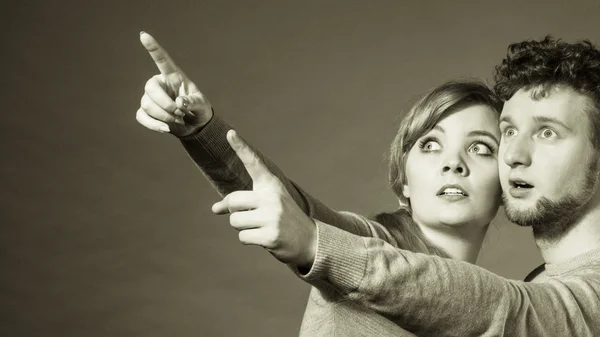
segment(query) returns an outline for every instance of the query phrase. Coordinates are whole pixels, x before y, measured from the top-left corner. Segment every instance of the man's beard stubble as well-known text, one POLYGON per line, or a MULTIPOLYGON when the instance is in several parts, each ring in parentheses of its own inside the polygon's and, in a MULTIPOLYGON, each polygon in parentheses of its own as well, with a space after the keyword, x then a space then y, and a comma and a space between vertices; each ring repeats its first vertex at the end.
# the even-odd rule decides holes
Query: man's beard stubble
POLYGON ((592 160, 590 164, 584 182, 580 183, 581 187, 578 192, 566 196, 556 201, 543 197, 539 199, 534 207, 523 211, 512 208, 504 192, 502 196, 505 207, 505 213, 508 220, 521 226, 532 227, 533 233, 536 240, 542 240, 548 242, 555 242, 562 238, 576 224, 578 219, 583 213, 584 208, 590 200, 595 190, 599 172, 596 168, 596 161, 592 160))

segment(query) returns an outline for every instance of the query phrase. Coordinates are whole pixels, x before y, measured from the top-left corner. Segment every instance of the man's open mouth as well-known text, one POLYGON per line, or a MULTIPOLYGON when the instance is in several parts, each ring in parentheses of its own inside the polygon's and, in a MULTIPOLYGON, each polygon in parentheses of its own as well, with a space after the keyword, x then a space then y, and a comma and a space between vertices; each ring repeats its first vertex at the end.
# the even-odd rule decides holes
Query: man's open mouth
POLYGON ((525 181, 516 179, 511 179, 510 181, 509 179, 510 186, 513 187, 521 189, 524 189, 533 188, 534 186, 525 181))

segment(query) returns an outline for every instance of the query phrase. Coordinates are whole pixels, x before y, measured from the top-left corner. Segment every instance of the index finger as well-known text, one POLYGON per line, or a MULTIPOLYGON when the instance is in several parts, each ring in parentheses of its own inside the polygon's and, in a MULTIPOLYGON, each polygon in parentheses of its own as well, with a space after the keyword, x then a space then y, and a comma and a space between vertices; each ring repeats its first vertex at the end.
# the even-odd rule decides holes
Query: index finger
POLYGON ((227 139, 230 145, 240 159, 254 183, 261 181, 264 182, 273 176, 272 174, 260 158, 248 144, 239 136, 235 130, 229 130, 227 134, 227 139))
POLYGON ((150 55, 154 61, 159 70, 162 75, 168 75, 177 72, 178 68, 168 54, 158 43, 151 35, 145 32, 140 32, 140 40, 143 45, 150 55))

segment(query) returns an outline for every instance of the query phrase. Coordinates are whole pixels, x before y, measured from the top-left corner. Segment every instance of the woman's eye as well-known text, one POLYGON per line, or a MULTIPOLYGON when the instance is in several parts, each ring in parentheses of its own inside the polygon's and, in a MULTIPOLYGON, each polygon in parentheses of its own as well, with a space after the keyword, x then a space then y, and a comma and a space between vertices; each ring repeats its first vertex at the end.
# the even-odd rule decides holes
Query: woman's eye
POLYGON ((441 147, 439 143, 435 141, 428 141, 423 145, 422 149, 426 152, 436 151, 441 149, 441 147))
POLYGON ((489 155, 493 154, 493 153, 489 146, 486 145, 482 143, 475 143, 470 147, 468 151, 471 152, 473 152, 480 155, 489 155))

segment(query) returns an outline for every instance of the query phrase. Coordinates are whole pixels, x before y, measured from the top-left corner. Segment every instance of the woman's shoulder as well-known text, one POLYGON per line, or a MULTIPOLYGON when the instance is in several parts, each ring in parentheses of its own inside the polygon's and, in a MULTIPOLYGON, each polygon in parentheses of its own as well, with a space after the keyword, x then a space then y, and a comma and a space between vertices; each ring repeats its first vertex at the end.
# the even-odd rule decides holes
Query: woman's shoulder
POLYGON ((376 221, 386 228, 395 239, 397 243, 398 248, 408 250, 413 252, 422 253, 447 257, 443 250, 431 243, 424 234, 417 223, 413 219, 410 210, 403 208, 399 208, 398 210, 391 212, 384 212, 378 213, 371 217, 373 221, 376 221))

